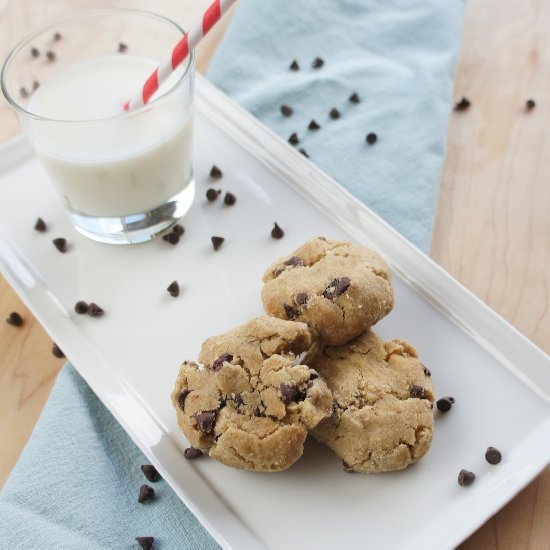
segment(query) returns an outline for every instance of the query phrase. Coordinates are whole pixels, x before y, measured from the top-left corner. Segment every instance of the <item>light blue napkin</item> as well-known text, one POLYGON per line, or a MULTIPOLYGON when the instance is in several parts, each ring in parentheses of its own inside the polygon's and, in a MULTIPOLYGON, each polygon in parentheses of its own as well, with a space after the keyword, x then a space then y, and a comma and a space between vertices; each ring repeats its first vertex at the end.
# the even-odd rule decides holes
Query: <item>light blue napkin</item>
MULTIPOLYGON (((243 0, 210 68, 210 78, 284 138, 295 131, 312 160, 424 250, 429 246, 448 118, 451 106, 451 85, 464 8, 461 0, 243 0), (292 117, 284 118, 278 109, 284 103, 295 109, 292 117), (317 55, 325 60, 323 67, 314 71, 309 65, 317 55), (364 138, 369 131, 377 134, 379 140, 369 147, 364 138), (306 128, 312 118, 323 127, 315 132, 306 128), (362 101, 355 105, 346 99, 355 90, 362 101), (296 58, 302 70, 292 73, 287 67, 296 58), (334 106, 342 115, 335 121, 327 115, 334 106)), ((144 504, 137 504, 138 487, 146 481, 139 468, 146 460, 71 366, 64 367, 32 436, 0 495, 0 547, 14 549, 54 549, 137 548, 134 536, 153 535, 158 549, 209 549, 217 546, 163 480, 153 484, 159 498, 144 504)))

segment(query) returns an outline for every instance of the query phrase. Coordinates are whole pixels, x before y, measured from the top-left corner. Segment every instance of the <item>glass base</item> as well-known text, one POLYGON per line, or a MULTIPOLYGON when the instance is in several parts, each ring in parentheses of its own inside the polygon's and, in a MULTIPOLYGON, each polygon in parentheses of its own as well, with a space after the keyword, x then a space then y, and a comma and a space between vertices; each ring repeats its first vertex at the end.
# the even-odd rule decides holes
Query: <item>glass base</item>
POLYGON ((68 210, 68 214, 76 229, 85 236, 99 242, 111 244, 134 244, 152 240, 178 221, 187 213, 193 202, 195 194, 195 183, 193 178, 184 190, 168 200, 160 206, 150 211, 119 217, 102 217, 90 216, 68 210))

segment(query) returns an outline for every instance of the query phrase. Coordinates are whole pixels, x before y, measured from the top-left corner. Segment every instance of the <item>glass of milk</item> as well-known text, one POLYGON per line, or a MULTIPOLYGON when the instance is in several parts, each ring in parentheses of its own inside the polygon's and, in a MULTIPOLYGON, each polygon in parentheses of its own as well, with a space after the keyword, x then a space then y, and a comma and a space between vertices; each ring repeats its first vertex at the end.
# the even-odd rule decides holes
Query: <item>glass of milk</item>
POLYGON ((193 125, 194 55, 190 55, 144 107, 129 113, 124 110, 124 104, 143 87, 143 83, 185 33, 177 24, 163 17, 143 11, 113 9, 83 13, 55 24, 27 38, 12 51, 4 64, 1 81, 3 93, 15 111, 49 178, 56 188, 76 229, 93 240, 116 244, 136 243, 150 240, 178 221, 190 209, 195 193, 192 157, 193 125))

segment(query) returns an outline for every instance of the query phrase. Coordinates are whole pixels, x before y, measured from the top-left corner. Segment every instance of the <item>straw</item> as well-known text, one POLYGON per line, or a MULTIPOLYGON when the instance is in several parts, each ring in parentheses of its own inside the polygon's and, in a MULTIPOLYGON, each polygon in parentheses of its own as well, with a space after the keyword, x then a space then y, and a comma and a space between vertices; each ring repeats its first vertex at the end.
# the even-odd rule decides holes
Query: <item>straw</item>
POLYGON ((197 21, 173 49, 170 58, 165 59, 149 77, 145 82, 139 92, 129 101, 124 106, 124 110, 131 111, 138 109, 148 103, 151 97, 185 59, 211 29, 231 7, 238 0, 215 0, 204 13, 200 21, 197 21))

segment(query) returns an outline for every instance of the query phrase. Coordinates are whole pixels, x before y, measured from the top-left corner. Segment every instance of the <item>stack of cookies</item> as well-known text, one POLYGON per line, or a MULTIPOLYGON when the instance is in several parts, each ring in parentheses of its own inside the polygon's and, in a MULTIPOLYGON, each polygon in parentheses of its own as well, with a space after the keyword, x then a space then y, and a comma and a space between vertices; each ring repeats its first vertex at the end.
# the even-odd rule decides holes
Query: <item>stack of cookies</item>
POLYGON ((310 240, 289 255, 275 262, 265 273, 262 300, 267 315, 204 342, 197 362, 183 362, 172 396, 179 424, 192 446, 229 466, 268 472, 285 470, 301 457, 308 433, 332 449, 344 464, 344 470, 358 472, 382 472, 404 469, 427 453, 432 439, 434 391, 429 372, 421 363, 413 346, 402 340, 382 341, 370 328, 392 310, 393 290, 388 266, 375 251, 348 243, 317 238, 310 240))

